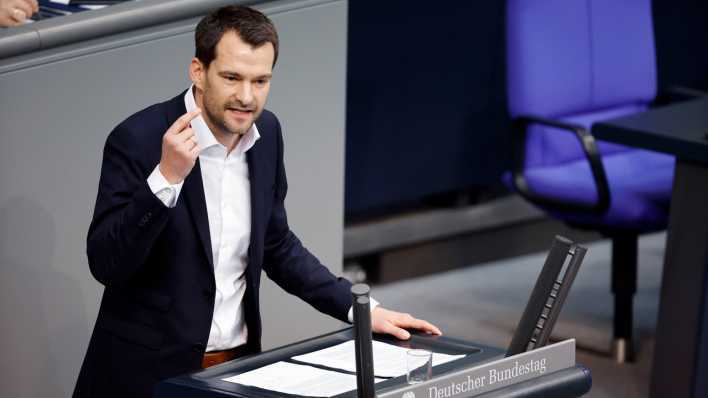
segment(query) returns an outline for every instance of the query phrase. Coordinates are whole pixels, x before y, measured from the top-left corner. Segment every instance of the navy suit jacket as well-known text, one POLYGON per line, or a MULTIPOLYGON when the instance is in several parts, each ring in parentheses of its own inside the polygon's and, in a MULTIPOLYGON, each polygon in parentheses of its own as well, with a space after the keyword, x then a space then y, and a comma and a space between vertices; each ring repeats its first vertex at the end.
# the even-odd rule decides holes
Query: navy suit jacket
MULTIPOLYGON (((91 273, 105 288, 98 316, 73 396, 110 397, 114 396, 151 397, 155 382, 165 378, 199 369, 210 331, 215 295, 215 280, 206 206, 199 161, 186 179, 175 208, 167 208, 150 190, 146 180, 160 160, 162 137, 175 120, 186 112, 182 93, 169 101, 154 105, 135 114, 116 127, 106 140, 96 205, 87 240, 87 252, 91 273)), ((344 321, 351 306, 350 283, 333 275, 305 248, 289 228, 284 203, 287 187, 283 158, 283 141, 280 125, 275 115, 265 110, 256 122, 261 137, 247 153, 251 191, 252 225, 243 305, 248 333, 248 347, 251 352, 260 351, 261 323, 259 308, 259 290, 261 270, 288 292, 303 299, 322 312, 344 321)))

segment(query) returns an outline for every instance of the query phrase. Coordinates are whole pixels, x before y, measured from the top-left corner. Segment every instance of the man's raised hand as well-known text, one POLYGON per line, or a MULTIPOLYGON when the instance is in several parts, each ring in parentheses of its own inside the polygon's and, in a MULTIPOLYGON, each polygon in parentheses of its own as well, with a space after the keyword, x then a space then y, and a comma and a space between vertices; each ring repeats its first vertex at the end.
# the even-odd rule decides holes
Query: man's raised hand
POLYGON ((164 134, 162 142, 162 152, 159 167, 160 172, 170 184, 178 184, 182 182, 190 172, 194 166, 199 154, 200 149, 197 143, 197 139, 191 126, 190 122, 202 112, 199 108, 183 115, 174 122, 164 134))

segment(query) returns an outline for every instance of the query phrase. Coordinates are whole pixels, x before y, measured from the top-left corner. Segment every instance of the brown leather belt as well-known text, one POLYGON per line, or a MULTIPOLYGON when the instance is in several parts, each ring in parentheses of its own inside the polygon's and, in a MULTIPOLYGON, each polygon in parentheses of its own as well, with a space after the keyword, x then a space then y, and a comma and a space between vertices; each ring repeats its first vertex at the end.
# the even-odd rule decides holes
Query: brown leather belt
POLYGON ((231 349, 218 351, 206 352, 203 357, 202 364, 202 368, 206 369, 207 368, 244 356, 248 354, 248 350, 245 344, 231 349))

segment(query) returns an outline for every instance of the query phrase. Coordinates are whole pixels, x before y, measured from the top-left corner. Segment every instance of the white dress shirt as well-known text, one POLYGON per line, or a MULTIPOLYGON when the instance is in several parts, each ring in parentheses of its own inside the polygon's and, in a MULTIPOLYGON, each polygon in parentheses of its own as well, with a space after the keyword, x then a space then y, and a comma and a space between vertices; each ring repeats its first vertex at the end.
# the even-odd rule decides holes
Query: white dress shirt
MULTIPOLYGON (((228 153, 226 147, 218 142, 201 115, 190 121, 200 148, 199 160, 206 202, 216 284, 214 312, 206 352, 233 348, 246 343, 248 334, 242 306, 242 300, 246 289, 245 272, 248 262, 247 254, 250 241, 251 215, 250 183, 246 153, 261 137, 255 124, 242 136, 234 150, 228 153)), ((158 165, 146 180, 153 193, 168 207, 175 207, 183 182, 171 185, 161 173, 158 165)), ((193 111, 196 107, 192 86, 186 93, 184 99, 187 112, 193 111)), ((371 298, 371 310, 377 306, 378 302, 371 298)), ((352 308, 347 315, 351 323, 353 318, 352 308)))

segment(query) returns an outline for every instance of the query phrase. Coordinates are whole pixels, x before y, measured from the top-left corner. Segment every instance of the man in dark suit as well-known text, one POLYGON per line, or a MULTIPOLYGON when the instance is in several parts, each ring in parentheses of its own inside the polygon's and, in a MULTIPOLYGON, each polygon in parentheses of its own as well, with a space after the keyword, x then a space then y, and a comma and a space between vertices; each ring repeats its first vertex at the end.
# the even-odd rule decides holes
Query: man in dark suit
MULTIPOLYGON (((96 324, 73 396, 86 397, 150 397, 156 381, 259 351, 261 331, 258 294, 261 270, 285 290, 301 298, 320 311, 343 321, 351 321, 350 282, 332 275, 300 242, 288 226, 284 204, 287 188, 283 157, 283 140, 278 119, 264 108, 278 51, 278 37, 272 22, 260 12, 245 7, 227 6, 207 15, 196 28, 196 55, 190 65, 191 88, 174 98, 140 111, 118 125, 106 140, 96 207, 86 243, 91 273, 105 288, 96 324)), ((372 330, 405 339, 409 337, 406 327, 437 334, 441 332, 429 323, 376 305, 372 311, 372 330)))

